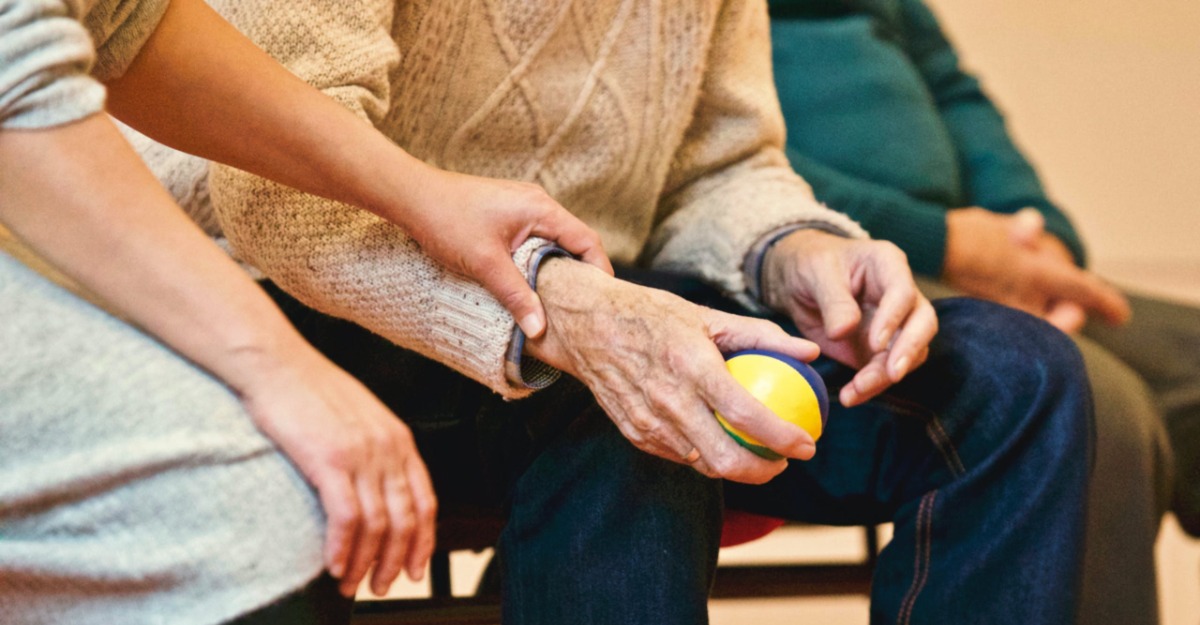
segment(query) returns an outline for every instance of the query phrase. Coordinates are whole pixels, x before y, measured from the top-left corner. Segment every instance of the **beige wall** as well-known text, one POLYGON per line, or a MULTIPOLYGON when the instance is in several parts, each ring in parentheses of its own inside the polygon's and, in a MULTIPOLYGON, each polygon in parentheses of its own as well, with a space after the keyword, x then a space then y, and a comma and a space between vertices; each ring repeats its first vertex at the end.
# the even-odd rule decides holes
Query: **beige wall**
POLYGON ((1188 275, 1200 275, 1200 67, 1200 2, 1193 0, 929 0, 963 54, 965 65, 983 77, 985 86, 1002 107, 1019 142, 1039 168, 1054 197, 1067 208, 1079 226, 1101 271, 1131 264, 1184 266, 1188 275))

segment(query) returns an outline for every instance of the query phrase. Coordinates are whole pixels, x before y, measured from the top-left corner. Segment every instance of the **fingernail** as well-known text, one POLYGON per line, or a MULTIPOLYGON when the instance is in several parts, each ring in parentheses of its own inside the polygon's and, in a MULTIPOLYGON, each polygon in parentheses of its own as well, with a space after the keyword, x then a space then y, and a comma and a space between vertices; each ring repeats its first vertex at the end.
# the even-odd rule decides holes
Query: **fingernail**
POLYGON ((907 356, 903 356, 896 361, 894 365, 892 374, 893 380, 898 381, 907 373, 910 363, 910 358, 907 356))
POLYGON ((855 385, 858 389, 864 389, 868 391, 878 386, 881 380, 881 376, 876 371, 871 371, 856 380, 855 385))
POLYGON ((333 578, 339 579, 343 576, 344 572, 344 564, 341 562, 335 562, 329 569, 329 573, 333 578))
POLYGON ((816 449, 815 444, 811 443, 804 443, 800 445, 800 455, 805 458, 811 458, 812 455, 815 454, 816 449))
POLYGON ((877 334, 876 341, 876 350, 882 350, 887 347, 892 335, 892 330, 889 328, 884 328, 877 334))
POLYGON ((528 338, 536 338, 541 335, 544 325, 540 316, 535 313, 530 313, 521 319, 519 325, 528 338))
POLYGON ((851 386, 846 385, 839 394, 839 400, 843 406, 849 407, 854 405, 857 398, 857 394, 851 386))

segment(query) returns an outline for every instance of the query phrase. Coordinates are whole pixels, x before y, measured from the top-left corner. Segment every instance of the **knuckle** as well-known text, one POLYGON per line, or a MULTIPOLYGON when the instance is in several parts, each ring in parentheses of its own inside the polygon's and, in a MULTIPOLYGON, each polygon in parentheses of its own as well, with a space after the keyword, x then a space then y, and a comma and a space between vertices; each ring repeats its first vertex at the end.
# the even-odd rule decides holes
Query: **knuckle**
POLYGON ((894 258, 900 260, 907 260, 907 254, 896 244, 890 241, 882 241, 882 249, 885 253, 894 258))
MULTIPOLYGON (((629 416, 629 424, 638 432, 639 436, 642 440, 653 438, 653 434, 659 429, 660 421, 650 411, 637 411, 633 414, 629 416)), ((651 409, 656 410, 652 404, 651 409)))
POLYGON ((738 467, 732 455, 724 453, 719 453, 707 460, 710 467, 717 476, 724 477, 734 477, 738 475, 738 467))
POLYGON ((344 443, 330 445, 325 448, 322 455, 322 464, 331 468, 336 472, 343 473, 355 464, 355 460, 358 455, 358 450, 351 447, 350 445, 344 443))
POLYGON ((506 288, 503 293, 498 295, 498 299, 503 307, 509 310, 523 310, 526 306, 528 302, 527 293, 522 284, 513 288, 506 288))
POLYGON ((739 429, 743 429, 757 421, 755 417, 768 409, 751 396, 732 395, 721 407, 720 414, 731 425, 739 429))
POLYGON ((539 209, 546 210, 558 205, 543 187, 534 183, 523 182, 522 185, 523 201, 539 209))
POLYGON ((669 414, 674 406, 675 402, 672 396, 672 391, 663 384, 657 383, 646 386, 645 393, 645 400, 652 413, 645 413, 638 416, 648 425, 652 427, 657 420, 653 417, 656 415, 669 414))
POLYGON ((435 499, 427 502, 423 501, 419 501, 415 506, 415 513, 420 522, 426 524, 436 522, 439 507, 435 499))
POLYGON ((364 514, 363 523, 363 527, 365 532, 373 536, 382 534, 389 527, 389 519, 386 513, 381 510, 372 510, 364 514))
POLYGON ((385 425, 383 427, 373 428, 365 437, 368 447, 373 450, 390 451, 398 440, 394 429, 385 425))
POLYGON ((389 419, 391 436, 392 438, 391 443, 395 446, 410 446, 414 444, 414 439, 411 430, 402 422, 394 418, 389 419))
POLYGON ((403 514, 394 519, 391 528, 393 534, 405 540, 414 532, 416 525, 416 519, 411 515, 407 514, 403 514))
POLYGON ((355 526, 360 522, 361 518, 360 511, 355 503, 351 501, 349 505, 341 505, 327 512, 328 523, 335 526, 343 528, 350 528, 355 526))

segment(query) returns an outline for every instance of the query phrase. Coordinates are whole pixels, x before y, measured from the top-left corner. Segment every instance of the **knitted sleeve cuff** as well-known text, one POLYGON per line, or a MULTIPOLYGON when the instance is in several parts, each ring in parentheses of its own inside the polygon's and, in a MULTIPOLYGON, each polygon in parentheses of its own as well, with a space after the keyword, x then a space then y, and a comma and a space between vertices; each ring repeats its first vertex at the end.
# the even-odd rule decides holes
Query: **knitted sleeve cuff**
MULTIPOLYGON (((514 324, 512 338, 505 358, 505 374, 510 384, 522 388, 537 390, 547 387, 561 377, 561 372, 533 357, 523 353, 526 337, 518 324, 514 324)), ((553 257, 572 257, 567 251, 556 245, 543 243, 529 254, 526 263, 526 277, 531 288, 536 288, 538 272, 543 261, 553 257)))

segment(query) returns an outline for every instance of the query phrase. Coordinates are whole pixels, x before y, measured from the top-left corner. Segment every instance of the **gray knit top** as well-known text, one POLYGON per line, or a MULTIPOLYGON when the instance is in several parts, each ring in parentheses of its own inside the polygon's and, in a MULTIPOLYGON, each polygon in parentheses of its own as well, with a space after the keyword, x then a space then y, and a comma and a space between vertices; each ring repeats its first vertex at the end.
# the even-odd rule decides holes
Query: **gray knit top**
MULTIPOLYGON (((214 625, 253 610, 303 586, 320 572, 323 519, 317 500, 301 476, 267 437, 258 432, 234 395, 220 383, 147 336, 57 286, 4 252, 6 242, 0 239, 0 624, 9 625, 71 624, 76 625, 145 624, 214 625)), ((103 109, 104 90, 98 79, 120 76, 160 19, 168 0, 0 0, 0 130, 47 128, 87 117, 103 109)))

